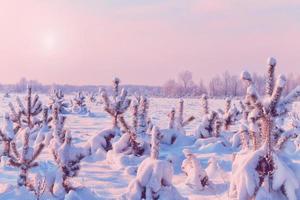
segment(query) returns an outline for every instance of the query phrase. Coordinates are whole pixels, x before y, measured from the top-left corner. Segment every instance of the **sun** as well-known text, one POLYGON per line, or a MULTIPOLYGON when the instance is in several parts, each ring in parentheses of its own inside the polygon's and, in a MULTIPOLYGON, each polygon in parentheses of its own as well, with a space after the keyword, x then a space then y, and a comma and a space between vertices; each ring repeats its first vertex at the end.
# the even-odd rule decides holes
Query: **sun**
POLYGON ((44 36, 42 41, 43 45, 43 47, 47 50, 54 50, 57 44, 57 38, 52 34, 48 34, 44 36))

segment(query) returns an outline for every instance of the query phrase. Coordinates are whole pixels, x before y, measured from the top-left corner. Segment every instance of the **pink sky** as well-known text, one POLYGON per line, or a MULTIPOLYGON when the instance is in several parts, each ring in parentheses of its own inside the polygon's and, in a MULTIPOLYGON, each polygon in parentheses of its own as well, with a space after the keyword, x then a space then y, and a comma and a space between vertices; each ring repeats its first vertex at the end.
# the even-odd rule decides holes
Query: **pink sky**
POLYGON ((175 78, 181 70, 191 70, 197 83, 201 78, 206 81, 214 75, 228 70, 238 74, 245 68, 251 71, 263 72, 267 56, 273 56, 277 58, 279 65, 279 72, 300 74, 300 1, 274 0, 267 1, 253 0, 249 1, 231 0, 222 1, 210 0, 104 0, 19 0, 0 1, 0 83, 13 83, 24 77, 46 83, 95 84, 110 84, 112 77, 119 76, 124 83, 135 84, 160 85, 170 78, 175 78))

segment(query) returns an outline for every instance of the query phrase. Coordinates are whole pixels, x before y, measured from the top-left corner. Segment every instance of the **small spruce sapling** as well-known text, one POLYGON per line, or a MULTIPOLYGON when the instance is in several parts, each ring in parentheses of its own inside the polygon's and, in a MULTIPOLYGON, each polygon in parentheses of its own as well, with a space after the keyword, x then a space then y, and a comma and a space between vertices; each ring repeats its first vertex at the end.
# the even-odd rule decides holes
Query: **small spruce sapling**
POLYGON ((225 105, 225 111, 223 116, 224 126, 225 130, 229 130, 230 126, 232 126, 238 119, 238 117, 240 113, 236 107, 234 103, 233 105, 232 102, 231 98, 226 98, 225 105))
POLYGON ((9 164, 20 169, 20 174, 18 180, 18 186, 30 186, 31 183, 28 179, 28 171, 32 168, 38 166, 38 162, 34 162, 41 153, 44 147, 44 144, 42 143, 35 147, 34 148, 29 146, 29 137, 31 133, 30 134, 31 129, 27 128, 22 131, 24 131, 23 138, 23 143, 20 153, 18 150, 15 141, 11 142, 12 152, 10 157, 9 164))
POLYGON ((200 190, 202 190, 209 184, 208 177, 205 170, 201 167, 201 165, 194 154, 188 149, 184 149, 183 152, 186 158, 183 162, 181 168, 183 172, 187 175, 186 184, 191 187, 200 190))
POLYGON ((207 94, 206 96, 205 94, 201 97, 200 101, 202 110, 202 112, 204 115, 195 133, 195 136, 198 138, 218 137, 219 137, 222 125, 222 121, 220 118, 218 113, 214 111, 209 111, 208 100, 207 94))
MULTIPOLYGON (((49 116, 49 111, 48 107, 45 106, 43 109, 42 114, 43 114, 42 119, 40 122, 40 129, 36 138, 35 143, 35 144, 39 144, 39 143, 44 141, 50 133, 52 127, 51 127, 50 123, 52 122, 53 118, 52 116, 49 116)), ((58 108, 56 105, 56 111, 54 107, 53 109, 53 113, 58 112, 58 108)), ((47 143, 45 143, 47 146, 48 142, 45 141, 47 143)), ((55 107, 55 105, 52 106, 55 107)))
POLYGON ((184 100, 182 99, 181 98, 179 102, 178 113, 176 125, 176 129, 184 133, 185 133, 184 128, 187 125, 195 119, 195 117, 193 116, 191 116, 185 120, 184 119, 184 100))
POLYGON ((59 167, 60 172, 62 176, 62 180, 61 185, 56 185, 60 190, 60 186, 64 188, 65 193, 67 193, 71 190, 75 189, 71 184, 70 180, 69 179, 73 177, 77 176, 80 169, 80 164, 81 160, 85 157, 84 153, 79 149, 72 145, 72 137, 70 132, 67 132, 63 135, 65 135, 62 145, 56 149, 53 149, 52 152, 54 159, 56 163, 59 167))
POLYGON ((87 106, 85 102, 86 97, 84 96, 82 92, 78 92, 73 99, 73 111, 79 113, 86 113, 88 111, 87 106))
POLYGON ((21 98, 17 97, 17 103, 19 108, 17 112, 14 106, 10 103, 9 106, 11 110, 12 119, 15 124, 16 122, 16 129, 22 128, 24 127, 28 127, 31 129, 33 129, 35 125, 39 122, 35 117, 39 115, 42 111, 42 104, 40 100, 38 94, 33 97, 32 96, 32 88, 28 85, 27 91, 27 95, 25 96, 26 106, 26 108, 20 99, 21 98))
POLYGON ((101 95, 102 99, 104 103, 104 109, 112 118, 113 129, 119 129, 118 122, 118 117, 126 112, 130 105, 131 101, 131 100, 127 98, 127 92, 124 88, 120 93, 119 89, 119 85, 120 81, 117 77, 113 81, 113 97, 110 99, 108 96, 107 92, 104 90, 102 90, 101 95))
POLYGON ((173 172, 173 168, 172 164, 168 161, 158 159, 159 155, 159 146, 161 138, 161 134, 158 128, 154 127, 152 131, 151 146, 151 153, 150 157, 144 160, 139 166, 136 177, 132 181, 129 185, 125 194, 120 198, 123 200, 135 200, 146 199, 153 200, 157 199, 174 200, 181 200, 185 199, 178 192, 172 183, 173 172))
MULTIPOLYGON (((126 133, 130 137, 127 137, 127 135, 123 135, 120 140, 122 140, 122 137, 124 137, 128 138, 128 145, 125 149, 123 146, 123 151, 126 151, 128 154, 132 154, 136 156, 142 156, 145 150, 143 147, 143 144, 139 143, 137 139, 137 131, 135 127, 130 127, 126 121, 125 120, 123 116, 119 116, 119 121, 126 133), (128 149, 129 148, 132 150, 128 151, 128 149)), ((136 121, 132 122, 135 123, 135 122, 136 121)))
POLYGON ((140 135, 144 135, 148 132, 147 131, 149 128, 148 118, 149 102, 148 98, 144 96, 143 96, 140 98, 138 110, 138 115, 137 120, 138 118, 137 129, 137 134, 140 135))
POLYGON ((162 142, 166 144, 174 144, 178 137, 184 136, 185 138, 185 132, 184 127, 188 125, 189 123, 195 119, 193 116, 191 116, 185 120, 184 120, 183 116, 184 110, 184 101, 181 99, 179 102, 178 111, 176 112, 175 108, 172 108, 170 112, 171 113, 168 113, 169 120, 169 124, 168 129, 165 129, 161 130, 163 137, 162 142), (175 114, 177 113, 178 115, 175 114))
POLYGON ((50 110, 54 110, 53 109, 54 106, 58 106, 60 114, 64 114, 68 112, 67 110, 69 105, 65 100, 64 95, 61 89, 57 89, 59 90, 53 90, 50 96, 50 102, 49 106, 50 110))
POLYGON ((296 98, 300 95, 300 86, 284 97, 282 92, 286 82, 285 76, 279 75, 275 85, 275 77, 274 79, 276 61, 273 57, 268 60, 268 70, 266 78, 266 92, 264 97, 261 97, 256 90, 254 83, 249 72, 243 72, 241 77, 247 83, 246 101, 248 101, 251 109, 248 115, 248 119, 249 137, 251 141, 249 147, 250 151, 246 152, 241 152, 237 154, 233 163, 233 172, 230 189, 230 193, 234 195, 239 199, 250 199, 254 198, 259 199, 265 196, 276 195, 280 194, 285 196, 289 199, 295 200, 297 199, 295 191, 299 188, 299 182, 295 179, 295 175, 290 165, 291 163, 281 150, 282 146, 288 139, 286 132, 278 136, 277 126, 277 120, 281 118, 285 119, 289 110, 288 106, 296 98))

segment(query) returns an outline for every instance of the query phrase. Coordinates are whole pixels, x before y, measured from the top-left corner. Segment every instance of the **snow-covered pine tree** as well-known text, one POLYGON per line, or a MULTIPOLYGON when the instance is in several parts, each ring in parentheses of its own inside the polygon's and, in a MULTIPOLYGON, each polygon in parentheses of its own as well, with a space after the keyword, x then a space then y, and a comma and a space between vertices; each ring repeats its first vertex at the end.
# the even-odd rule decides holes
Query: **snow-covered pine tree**
POLYGON ((169 129, 174 129, 175 127, 175 112, 176 114, 175 108, 172 108, 169 114, 168 113, 169 121, 169 129))
POLYGON ((212 110, 211 112, 209 109, 208 103, 208 99, 207 95, 203 94, 200 100, 203 116, 203 117, 194 135, 198 138, 218 137, 220 133, 222 125, 222 121, 218 113, 212 110))
POLYGON ((203 190, 205 186, 206 186, 209 184, 209 180, 205 170, 204 170, 194 154, 188 149, 184 149, 183 152, 186 158, 187 159, 183 160, 181 168, 183 172, 187 175, 186 184, 190 187, 194 189, 203 190))
POLYGON ((65 101, 64 95, 61 89, 57 89, 59 90, 53 90, 50 95, 50 101, 49 106, 50 110, 53 110, 53 106, 55 105, 59 107, 59 112, 63 114, 68 113, 68 108, 69 104, 65 101))
POLYGON ((80 164, 81 160, 85 157, 85 153, 80 149, 76 147, 72 144, 72 138, 71 133, 67 131, 65 134, 64 140, 62 144, 56 149, 52 149, 52 153, 54 157, 54 159, 59 168, 61 176, 59 179, 58 177, 54 186, 54 193, 61 194, 61 192, 63 193, 67 193, 71 190, 75 189, 72 185, 69 179, 73 177, 77 176, 80 169, 80 164))
POLYGON ((209 114, 209 113, 208 98, 206 94, 203 94, 200 100, 200 104, 201 104, 202 111, 204 115, 209 114))
POLYGON ((10 145, 12 140, 14 139, 16 134, 14 129, 13 128, 13 122, 12 122, 8 113, 5 113, 3 122, 4 121, 2 129, 0 131, 0 139, 2 142, 3 149, 2 151, 2 155, 0 156, 8 156, 9 158, 11 151, 11 145, 10 145))
POLYGON ((32 90, 31 86, 27 86, 27 95, 25 96, 26 108, 18 96, 16 100, 18 105, 18 113, 12 103, 8 103, 11 110, 11 117, 12 121, 16 124, 16 129, 18 130, 19 128, 28 127, 31 129, 33 129, 35 125, 40 121, 36 119, 36 116, 40 114, 42 111, 42 104, 37 93, 33 98, 32 95, 32 90))
POLYGON ((43 117, 41 122, 42 127, 44 127, 48 129, 52 128, 51 127, 49 124, 53 119, 50 115, 49 117, 49 112, 47 111, 49 111, 48 107, 45 106, 43 109, 43 117))
POLYGON ((37 146, 34 148, 30 146, 29 145, 29 137, 31 133, 31 129, 27 127, 21 131, 24 131, 23 138, 23 142, 20 153, 18 150, 16 144, 13 140, 11 143, 12 152, 10 156, 9 163, 11 165, 20 169, 20 174, 18 180, 18 186, 29 186, 30 184, 29 180, 28 179, 28 170, 32 168, 38 166, 38 162, 35 162, 35 161, 42 151, 44 147, 44 143, 41 143, 37 146))
POLYGON ((85 100, 86 98, 82 92, 78 92, 73 99, 73 111, 77 113, 84 114, 88 112, 87 106, 85 102, 85 100))
POLYGON ((34 178, 33 184, 32 184, 31 188, 34 192, 36 199, 36 200, 40 200, 46 189, 47 188, 46 177, 42 176, 39 172, 34 178))
MULTIPOLYGON (((123 152, 127 151, 127 154, 132 154, 136 156, 142 156, 145 151, 144 143, 140 143, 137 139, 137 130, 134 126, 136 122, 137 121, 133 120, 133 125, 132 127, 128 125, 123 116, 119 116, 119 121, 123 128, 126 134, 128 134, 129 135, 124 135, 124 134, 121 136, 120 141, 124 142, 127 138, 128 142, 128 146, 122 145, 123 152), (130 148, 131 150, 128 149, 130 148)), ((135 113, 135 109, 133 109, 134 115, 135 113)), ((137 117, 132 117, 134 118, 138 117, 136 116, 137 117)), ((119 153, 121 153, 120 151, 119 153)))
POLYGON ((140 135, 144 135, 146 134, 149 127, 148 118, 149 101, 147 97, 146 96, 142 96, 140 99, 139 103, 138 116, 138 121, 137 134, 140 135))
POLYGON ((149 104, 147 97, 143 96, 136 96, 134 100, 132 102, 132 126, 138 135, 140 135, 144 136, 147 132, 149 124, 148 114, 149 104))
POLYGON ((62 144, 64 143, 65 139, 65 135, 67 131, 64 127, 66 118, 67 117, 60 114, 59 113, 59 108, 58 106, 54 106, 53 115, 53 121, 52 125, 53 131, 51 137, 46 139, 48 140, 52 139, 51 143, 53 143, 55 144, 54 148, 56 149, 58 147, 62 144))
MULTIPOLYGON (((101 154, 102 158, 108 151, 112 149, 112 144, 111 140, 117 136, 121 135, 121 131, 118 122, 119 119, 126 111, 129 108, 131 101, 127 96, 127 92, 124 88, 120 94, 119 87, 120 79, 116 78, 113 81, 113 95, 110 99, 107 93, 104 89, 100 91, 104 109, 112 118, 112 127, 103 130, 99 133, 90 139, 89 143, 89 147, 91 151, 92 154, 98 152, 97 154, 101 154)), ((126 137, 122 138, 127 140, 125 141, 128 141, 126 137)), ((128 146, 127 144, 126 147, 128 146)))
POLYGON ((231 126, 238 120, 241 113, 240 112, 235 105, 236 104, 232 104, 232 99, 230 98, 226 98, 225 103, 225 108, 223 118, 224 129, 227 130, 229 130, 230 126, 231 126))
POLYGON ((191 116, 185 120, 184 119, 183 115, 184 111, 184 101, 181 99, 179 102, 178 111, 176 112, 175 108, 173 107, 168 115, 169 119, 169 124, 168 129, 162 129, 161 131, 163 136, 162 143, 169 144, 174 144, 178 137, 182 137, 182 140, 185 136, 185 142, 188 142, 188 137, 186 137, 185 132, 185 126, 195 119, 194 116, 191 116))
MULTIPOLYGON (((42 113, 43 114, 42 118, 39 123, 40 125, 40 129, 37 135, 35 142, 35 144, 40 144, 38 143, 44 142, 44 141, 50 133, 51 129, 50 121, 51 123, 53 119, 53 117, 51 116, 49 116, 49 109, 46 105, 45 107, 44 105, 42 113)), ((53 110, 53 113, 57 113, 59 109, 58 104, 52 106, 53 110), (54 108, 55 107, 57 108, 54 108)), ((46 146, 47 145, 49 141, 45 141, 46 146)))
POLYGON ((280 198, 280 196, 285 196, 290 200, 297 200, 295 191, 299 187, 299 183, 291 167, 292 163, 288 158, 284 156, 284 152, 280 148, 286 140, 287 142, 286 133, 277 136, 278 133, 275 128, 278 118, 285 118, 289 110, 289 105, 296 97, 300 96, 300 85, 284 97, 282 92, 286 82, 285 76, 279 75, 277 80, 275 85, 274 80, 276 61, 273 57, 268 60, 268 72, 266 78, 266 93, 264 97, 261 97, 256 90, 254 83, 250 74, 246 71, 242 73, 242 78, 247 84, 246 100, 250 102, 251 111, 248 116, 249 137, 251 141, 250 151, 244 151, 236 155, 233 165, 233 172, 230 190, 231 195, 243 200, 254 199, 262 199, 271 197, 276 198, 280 198))
POLYGON ((231 125, 232 121, 232 117, 230 112, 229 112, 232 105, 231 106, 232 102, 231 98, 226 98, 225 103, 224 118, 224 126, 225 130, 228 130, 230 125, 231 125))
POLYGON ((136 177, 132 181, 129 185, 125 194, 120 198, 123 200, 139 200, 143 199, 152 200, 158 199, 173 200, 185 200, 178 192, 172 183, 173 171, 173 167, 171 163, 167 161, 158 159, 159 155, 159 146, 161 137, 161 133, 157 127, 154 127, 152 131, 151 148, 151 156, 143 161, 139 166, 136 177))
POLYGON ((113 81, 113 97, 110 99, 108 96, 107 92, 104 90, 101 91, 101 96, 104 103, 104 110, 112 117, 112 121, 113 129, 119 129, 118 122, 118 117, 126 112, 126 111, 129 107, 131 102, 131 100, 127 98, 127 92, 124 88, 120 93, 119 88, 120 79, 116 77, 113 81))
POLYGON ((118 115, 118 121, 122 128, 123 133, 120 137, 118 136, 114 138, 114 142, 112 145, 112 150, 108 151, 106 155, 107 161, 117 167, 128 167, 132 169, 136 167, 142 160, 144 160, 149 153, 150 149, 150 145, 148 142, 148 138, 149 136, 142 133, 138 134, 139 128, 139 121, 140 119, 139 112, 144 110, 140 108, 142 101, 138 102, 138 100, 133 100, 132 107, 132 120, 130 125, 125 119, 123 115, 118 115))
POLYGON ((176 124, 176 129, 184 133, 185 133, 184 128, 187 125, 195 119, 195 117, 193 116, 191 116, 185 120, 184 119, 184 100, 182 99, 180 99, 179 104, 178 110, 178 114, 176 124))
POLYGON ((97 94, 93 92, 92 91, 89 95, 89 100, 91 103, 95 103, 97 99, 97 94))
POLYGON ((162 135, 160 131, 157 127, 154 127, 152 134, 151 141, 151 153, 150 157, 157 160, 159 157, 159 151, 160 141, 162 137, 162 135))
POLYGON ((85 103, 85 97, 81 91, 79 91, 75 96, 73 99, 76 106, 81 107, 86 106, 85 103))

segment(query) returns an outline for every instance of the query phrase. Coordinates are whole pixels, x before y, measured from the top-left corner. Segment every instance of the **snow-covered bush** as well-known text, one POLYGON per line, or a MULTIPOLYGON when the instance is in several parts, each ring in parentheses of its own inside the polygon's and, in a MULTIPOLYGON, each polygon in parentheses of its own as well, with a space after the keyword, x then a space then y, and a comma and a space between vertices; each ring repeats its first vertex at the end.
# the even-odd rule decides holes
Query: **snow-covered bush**
POLYGON ((185 182, 188 186, 194 189, 201 190, 203 190, 205 186, 207 186, 209 183, 208 177, 205 170, 201 167, 201 165, 193 153, 188 149, 184 149, 183 152, 186 158, 183 162, 181 167, 182 171, 186 174, 187 178, 185 182))
POLYGON ((242 151, 236 155, 233 164, 233 172, 230 190, 231 195, 243 200, 252 199, 264 199, 267 197, 282 199, 284 195, 291 200, 297 200, 296 191, 299 187, 299 183, 293 170, 292 164, 281 149, 282 145, 287 141, 289 134, 278 132, 277 124, 279 119, 284 119, 289 110, 289 106, 296 97, 300 96, 300 88, 299 86, 286 96, 282 96, 286 80, 284 76, 280 75, 277 79, 276 84, 274 79, 276 61, 273 57, 268 60, 268 70, 266 84, 266 93, 264 97, 259 96, 251 76, 248 72, 242 72, 242 78, 247 84, 247 89, 246 98, 252 108, 248 115, 248 124, 250 143, 250 150, 242 151))
POLYGON ((143 161, 140 165, 137 171, 137 175, 128 186, 127 191, 120 199, 125 200, 136 200, 147 199, 152 200, 156 199, 173 200, 177 200, 186 199, 181 196, 173 185, 172 186, 173 167, 171 163, 167 161, 163 160, 158 160, 159 152, 159 145, 161 137, 160 132, 158 128, 154 127, 152 131, 151 148, 151 156, 143 161))

